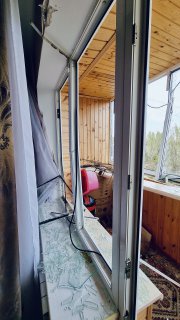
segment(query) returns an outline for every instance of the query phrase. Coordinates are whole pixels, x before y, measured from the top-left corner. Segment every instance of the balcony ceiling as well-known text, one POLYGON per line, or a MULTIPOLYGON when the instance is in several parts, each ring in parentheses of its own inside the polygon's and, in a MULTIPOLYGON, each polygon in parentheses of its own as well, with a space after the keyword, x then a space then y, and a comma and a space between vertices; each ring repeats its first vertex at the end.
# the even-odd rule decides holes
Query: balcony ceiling
MULTIPOLYGON (((114 5, 103 20, 99 28, 96 32, 79 62, 79 89, 81 95, 110 99, 114 99, 115 73, 115 60, 116 16, 116 5, 114 5)), ((150 61, 149 78, 151 79, 165 72, 174 66, 180 64, 180 0, 152 0, 152 17, 150 47, 150 61)), ((58 11, 53 14, 52 24, 46 28, 45 35, 49 37, 54 43, 59 45, 69 53, 71 53, 81 34, 88 20, 89 13, 93 10, 98 1, 86 0, 78 0, 74 1, 70 0, 51 0, 53 7, 57 2, 58 6, 58 11)), ((46 88, 53 88, 57 82, 66 64, 66 59, 57 52, 52 49, 47 43, 43 42, 39 76, 39 86, 46 88)), ((66 85, 62 91, 68 92, 68 86, 66 85)))
MULTIPOLYGON (((112 99, 114 98, 115 74, 115 48, 116 18, 116 6, 114 6, 107 16, 80 60, 79 67, 80 80, 79 89, 81 95, 112 99)), ((180 64, 180 0, 152 0, 152 15, 150 49, 150 65, 149 74, 150 80, 176 65, 180 64)), ((68 89, 66 85, 63 92, 67 92, 68 89)))

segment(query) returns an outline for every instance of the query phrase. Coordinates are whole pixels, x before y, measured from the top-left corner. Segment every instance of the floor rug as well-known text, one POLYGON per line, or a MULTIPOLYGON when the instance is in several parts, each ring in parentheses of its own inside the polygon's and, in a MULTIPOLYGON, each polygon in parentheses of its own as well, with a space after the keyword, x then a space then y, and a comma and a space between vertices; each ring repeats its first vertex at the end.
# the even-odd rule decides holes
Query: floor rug
MULTIPOLYGON (((150 279, 157 287, 162 293, 165 299, 154 304, 153 309, 152 320, 180 320, 180 288, 168 281, 164 278, 148 268, 147 266, 141 265, 141 268, 150 279)), ((180 271, 177 265, 170 259, 162 253, 162 252, 155 248, 150 248, 146 255, 142 257, 145 261, 174 280, 179 283, 180 277, 180 271)))

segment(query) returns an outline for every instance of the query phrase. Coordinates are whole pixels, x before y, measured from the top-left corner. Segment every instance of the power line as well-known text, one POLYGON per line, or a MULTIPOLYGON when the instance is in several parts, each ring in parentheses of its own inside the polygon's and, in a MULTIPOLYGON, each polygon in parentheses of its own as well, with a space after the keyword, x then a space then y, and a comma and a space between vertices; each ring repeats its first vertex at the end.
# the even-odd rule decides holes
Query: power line
MULTIPOLYGON (((161 105, 157 107, 152 106, 148 104, 146 105, 149 107, 153 109, 159 109, 163 107, 168 105, 168 103, 161 105)), ((180 80, 175 87, 173 87, 175 88, 171 90, 170 94, 171 94, 176 90, 180 83, 180 80)))
POLYGON ((168 105, 168 103, 161 105, 157 107, 152 106, 148 104, 146 105, 149 107, 153 109, 159 109, 163 107, 168 105))

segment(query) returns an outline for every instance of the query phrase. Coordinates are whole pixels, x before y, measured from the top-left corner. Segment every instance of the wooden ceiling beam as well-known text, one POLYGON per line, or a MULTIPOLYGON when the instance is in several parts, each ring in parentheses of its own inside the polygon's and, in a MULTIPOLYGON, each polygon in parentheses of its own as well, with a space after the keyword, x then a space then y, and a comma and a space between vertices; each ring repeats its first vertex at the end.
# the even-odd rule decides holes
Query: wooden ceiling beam
POLYGON ((85 71, 81 76, 79 80, 80 81, 82 81, 85 77, 89 76, 88 75, 94 68, 99 61, 107 51, 114 43, 116 39, 116 33, 113 34, 113 35, 104 47, 96 57, 93 61, 88 67, 85 71))

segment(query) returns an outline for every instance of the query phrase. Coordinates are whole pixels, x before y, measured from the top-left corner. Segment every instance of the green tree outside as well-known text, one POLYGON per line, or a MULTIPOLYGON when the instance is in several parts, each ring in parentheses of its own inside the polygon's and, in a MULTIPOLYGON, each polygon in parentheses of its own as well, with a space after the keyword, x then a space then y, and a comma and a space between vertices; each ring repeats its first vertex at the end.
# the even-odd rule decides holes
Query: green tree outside
POLYGON ((146 138, 145 151, 145 168, 150 170, 155 171, 158 163, 159 153, 161 143, 162 139, 162 133, 158 132, 154 133, 155 132, 149 132, 146 138))
MULTIPOLYGON (((167 173, 180 174, 180 128, 176 125, 171 129, 170 134, 167 143, 166 155, 165 160, 165 172, 167 173)), ((159 158, 159 153, 162 140, 162 133, 160 132, 149 132, 146 138, 145 149, 145 169, 148 169, 154 171, 156 170, 159 158)))

